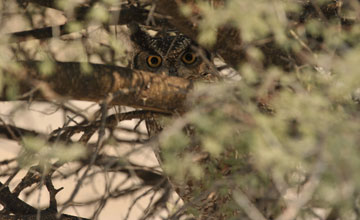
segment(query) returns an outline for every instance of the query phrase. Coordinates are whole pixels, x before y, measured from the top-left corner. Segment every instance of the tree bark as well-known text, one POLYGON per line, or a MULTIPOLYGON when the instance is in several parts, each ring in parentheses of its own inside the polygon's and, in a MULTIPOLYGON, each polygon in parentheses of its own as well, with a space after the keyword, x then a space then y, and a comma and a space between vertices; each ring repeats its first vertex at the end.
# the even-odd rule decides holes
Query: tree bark
MULTIPOLYGON (((184 102, 188 93, 193 87, 192 82, 183 78, 173 77, 115 66, 96 64, 69 62, 54 62, 51 74, 42 74, 38 67, 42 62, 30 61, 25 62, 21 62, 22 68, 5 69, 5 75, 11 77, 15 76, 18 79, 20 96, 19 99, 26 100, 54 100, 70 99, 100 102, 107 98, 109 104, 114 105, 123 105, 162 112, 183 112, 185 108, 184 102)), ((7 87, 5 86, 0 99, 2 101, 10 101, 6 94, 7 87)))

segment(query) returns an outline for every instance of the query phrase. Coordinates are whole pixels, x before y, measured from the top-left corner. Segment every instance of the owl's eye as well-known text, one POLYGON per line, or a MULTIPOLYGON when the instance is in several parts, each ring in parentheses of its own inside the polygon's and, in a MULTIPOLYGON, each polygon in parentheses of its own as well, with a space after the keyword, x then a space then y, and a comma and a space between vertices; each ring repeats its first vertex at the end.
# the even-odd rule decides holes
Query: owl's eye
POLYGON ((150 67, 155 68, 160 66, 162 62, 162 58, 160 56, 156 55, 149 55, 147 58, 147 63, 150 67))
POLYGON ((181 56, 183 57, 181 58, 184 63, 187 64, 192 64, 196 61, 197 57, 196 57, 195 53, 191 52, 187 52, 181 56))

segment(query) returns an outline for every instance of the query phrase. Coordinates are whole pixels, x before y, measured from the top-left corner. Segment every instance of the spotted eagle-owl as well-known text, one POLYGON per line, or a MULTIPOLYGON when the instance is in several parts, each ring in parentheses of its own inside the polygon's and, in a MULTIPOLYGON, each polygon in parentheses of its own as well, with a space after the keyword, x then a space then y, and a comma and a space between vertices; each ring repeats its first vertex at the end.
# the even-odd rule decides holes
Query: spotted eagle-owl
POLYGON ((178 32, 160 32, 154 36, 152 36, 137 25, 132 24, 130 27, 131 33, 131 39, 135 44, 135 48, 132 64, 132 68, 171 76, 175 76, 190 79, 197 79, 206 78, 209 74, 209 70, 208 66, 204 61, 204 59, 210 59, 209 54, 205 52, 203 58, 194 49, 198 47, 191 39, 178 32))
MULTIPOLYGON (((203 56, 200 56, 197 50, 198 45, 189 38, 178 32, 160 32, 154 36, 150 35, 147 31, 136 24, 132 24, 129 26, 131 33, 131 39, 135 45, 132 63, 132 68, 170 76, 180 77, 192 80, 198 80, 213 81, 212 74, 209 74, 209 67, 205 60, 210 61, 209 53, 203 51, 203 56)), ((195 191, 185 183, 174 182, 170 176, 169 181, 175 190, 186 203, 190 201, 193 196, 192 193, 195 191)), ((155 135, 163 129, 164 125, 162 122, 162 118, 154 116, 153 118, 148 118, 145 120, 147 129, 150 137, 155 135)), ((209 208, 213 209, 216 199, 210 199, 213 201, 204 201, 198 204, 197 209, 202 213, 209 213, 209 208)), ((162 164, 163 159, 159 148, 154 147, 154 152, 160 164, 162 164)), ((222 219, 220 216, 209 218, 209 216, 203 217, 199 219, 222 219)))
MULTIPOLYGON (((131 35, 131 39, 134 43, 135 48, 132 66, 133 68, 170 76, 175 76, 193 80, 216 81, 218 77, 210 74, 210 69, 208 63, 211 62, 209 54, 205 51, 201 57, 196 48, 199 48, 197 44, 187 37, 178 32, 172 32, 158 33, 154 37, 137 25, 130 25, 131 35)), ((233 202, 231 191, 224 193, 218 193, 216 188, 210 189, 206 186, 212 178, 204 178, 199 180, 187 179, 179 181, 169 177, 169 181, 173 188, 184 201, 190 209, 195 209, 198 214, 198 220, 223 220, 237 217, 237 219, 249 219, 245 213, 241 213, 234 201, 233 202)), ((197 162, 204 164, 216 164, 217 172, 225 177, 229 175, 229 165, 216 159, 210 157, 206 152, 202 152, 201 146, 195 142, 188 146, 187 150, 191 151, 195 158, 200 158, 197 162)), ((267 203, 273 204, 275 208, 279 197, 277 192, 273 193, 273 189, 268 191, 264 190, 264 199, 260 196, 256 194, 252 196, 256 202, 256 205, 270 220, 273 213, 267 213, 267 203)), ((145 119, 147 129, 150 136, 154 136, 162 130, 164 126, 160 117, 155 117, 145 119)), ((155 146, 154 152, 161 165, 163 160, 161 150, 155 146)), ((250 168, 239 171, 245 175, 252 171, 250 168)), ((190 136, 195 135, 191 128, 185 128, 190 136)))

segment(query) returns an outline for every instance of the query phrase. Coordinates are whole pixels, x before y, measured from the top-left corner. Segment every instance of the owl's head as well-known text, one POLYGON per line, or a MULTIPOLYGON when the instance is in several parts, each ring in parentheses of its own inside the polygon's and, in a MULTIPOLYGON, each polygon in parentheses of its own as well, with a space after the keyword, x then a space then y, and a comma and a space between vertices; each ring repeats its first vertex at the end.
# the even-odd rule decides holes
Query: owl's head
MULTIPOLYGON (((184 35, 178 32, 168 32, 152 36, 138 26, 130 27, 132 40, 136 45, 135 53, 133 59, 132 67, 135 69, 144 70, 151 72, 190 79, 198 79, 209 73, 209 69, 203 59, 194 49, 197 45, 184 35)), ((209 54, 205 54, 205 58, 209 58, 209 54)))

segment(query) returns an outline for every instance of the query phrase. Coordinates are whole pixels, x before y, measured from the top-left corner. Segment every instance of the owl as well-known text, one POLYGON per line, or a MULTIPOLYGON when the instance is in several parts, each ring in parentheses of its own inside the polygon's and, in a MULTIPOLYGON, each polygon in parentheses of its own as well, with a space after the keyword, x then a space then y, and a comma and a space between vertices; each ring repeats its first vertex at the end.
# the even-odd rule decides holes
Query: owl
MULTIPOLYGON (((189 38, 178 32, 159 32, 153 36, 136 24, 132 24, 129 26, 131 33, 130 37, 135 46, 132 64, 132 68, 170 76, 175 76, 192 80, 213 81, 213 74, 210 74, 210 69, 207 61, 211 62, 211 57, 209 53, 203 50, 202 57, 197 50, 199 46, 189 38)), ((196 191, 185 183, 180 183, 168 177, 169 182, 173 188, 183 200, 186 203, 190 202, 191 206, 196 208, 201 213, 203 213, 199 219, 203 220, 207 219, 222 220, 223 218, 222 213, 218 211, 218 205, 227 200, 211 194, 210 198, 206 198, 194 207, 191 203, 191 199, 196 191), (207 216, 210 212, 213 217, 207 216), (219 212, 216 214, 213 212, 219 212)), ((145 120, 149 136, 152 137, 159 133, 165 125, 163 118, 155 115, 145 120)), ((153 146, 154 152, 161 166, 164 159, 161 150, 158 146, 153 146)), ((189 184, 199 186, 201 189, 201 184, 189 184)))
POLYGON ((170 76, 175 76, 193 80, 207 78, 209 74, 209 67, 204 60, 205 59, 210 60, 210 55, 208 52, 204 52, 202 57, 197 51, 198 45, 189 38, 178 32, 165 32, 167 31, 160 32, 153 36, 136 24, 130 24, 131 35, 131 39, 135 47, 132 63, 132 68, 170 76))

